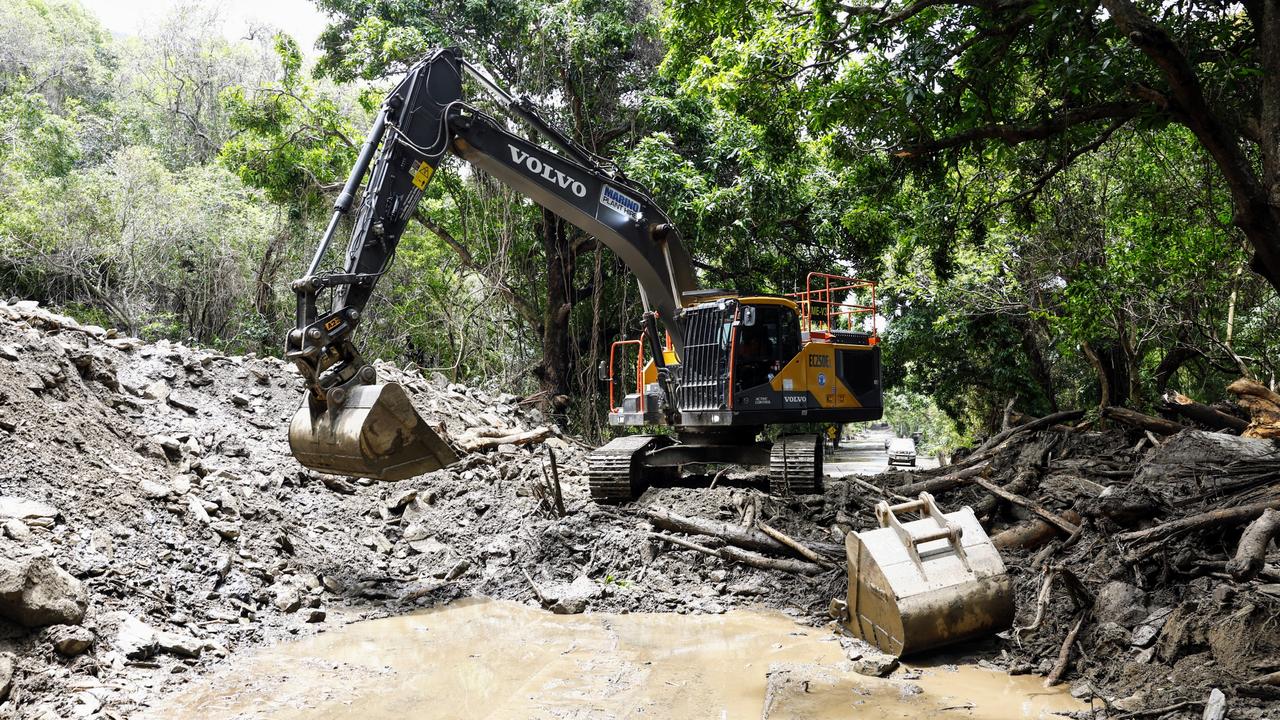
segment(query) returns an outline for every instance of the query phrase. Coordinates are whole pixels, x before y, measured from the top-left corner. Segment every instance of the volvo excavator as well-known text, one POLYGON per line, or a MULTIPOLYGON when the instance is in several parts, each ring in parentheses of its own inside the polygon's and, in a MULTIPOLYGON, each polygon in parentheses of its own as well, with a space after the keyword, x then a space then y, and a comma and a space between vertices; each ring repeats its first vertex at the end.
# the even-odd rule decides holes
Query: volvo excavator
MULTIPOLYGON (((306 394, 288 429, 292 452, 304 466, 323 472, 396 481, 435 470, 458 460, 452 448, 417 414, 399 384, 378 384, 373 367, 362 358, 352 341, 377 282, 391 265, 398 241, 444 156, 453 153, 599 240, 624 262, 637 279, 644 308, 641 338, 614 342, 600 379, 609 383, 611 426, 667 430, 620 436, 587 456, 592 498, 602 502, 631 500, 651 482, 671 478, 682 466, 729 464, 766 467, 772 493, 809 493, 821 490, 823 449, 817 433, 782 434, 770 443, 768 428, 880 419, 882 412, 880 349, 875 328, 874 284, 830 275, 810 273, 804 290, 788 296, 747 295, 698 287, 689 255, 674 225, 642 187, 540 118, 527 99, 514 98, 454 49, 441 49, 414 66, 384 101, 334 207, 333 215, 304 276, 292 284, 298 300, 296 326, 287 337, 287 355, 305 379, 306 394), (472 75, 511 117, 525 123, 555 150, 517 136, 503 123, 464 101, 463 73, 472 75), (342 270, 320 271, 326 252, 368 172, 342 270), (320 296, 330 294, 328 310, 320 311, 320 296), (624 381, 628 387, 615 407, 614 399, 624 381)), ((881 528, 846 535, 849 564, 848 625, 856 634, 894 654, 916 651, 1006 628, 1012 617, 1012 588, 998 554, 969 509, 944 515, 926 492, 917 501, 876 507, 881 528), (917 513, 921 519, 901 522, 900 513, 917 513)))
POLYGON ((288 334, 286 355, 305 379, 306 396, 288 428, 292 453, 306 467, 329 473, 394 480, 435 470, 456 460, 453 450, 417 415, 400 385, 378 384, 373 367, 362 358, 352 340, 377 282, 390 267, 397 245, 430 180, 447 154, 454 154, 599 240, 623 261, 637 280, 644 309, 641 339, 616 342, 601 378, 609 382, 611 402, 626 367, 635 384, 608 413, 612 426, 667 430, 620 436, 588 455, 590 493, 598 501, 629 501, 654 480, 670 479, 682 466, 728 464, 767 467, 771 492, 816 493, 821 486, 823 449, 817 433, 785 434, 770 442, 768 427, 874 420, 882 415, 880 349, 875 329, 874 284, 830 275, 810 274, 805 290, 789 296, 747 295, 698 287, 691 259, 676 228, 643 187, 538 116, 528 99, 514 97, 455 49, 440 49, 412 67, 381 105, 305 275, 291 285, 297 296, 296 328, 288 334), (512 133, 509 124, 479 110, 463 97, 463 74, 473 77, 512 119, 527 124, 550 148, 512 133), (367 180, 341 271, 321 271, 325 255, 367 172, 367 180), (320 308, 321 294, 332 294, 327 311, 320 308))

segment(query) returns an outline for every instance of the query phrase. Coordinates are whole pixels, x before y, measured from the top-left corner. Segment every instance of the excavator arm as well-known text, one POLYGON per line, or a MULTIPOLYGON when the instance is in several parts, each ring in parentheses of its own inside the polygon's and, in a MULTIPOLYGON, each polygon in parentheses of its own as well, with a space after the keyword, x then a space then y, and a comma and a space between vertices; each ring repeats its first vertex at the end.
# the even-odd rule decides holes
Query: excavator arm
POLYGON ((288 334, 286 357, 298 367, 307 387, 307 398, 289 428, 295 456, 308 466, 332 472, 388 478, 405 477, 449 463, 451 452, 415 414, 398 386, 375 386, 374 369, 361 358, 352 340, 376 284, 393 262, 396 247, 430 180, 447 153, 454 153, 602 242, 621 258, 637 279, 646 311, 647 331, 655 359, 661 360, 656 319, 661 319, 678 356, 683 358, 684 338, 676 319, 685 293, 696 289, 690 258, 674 226, 642 189, 541 119, 526 100, 513 98, 453 49, 440 49, 413 67, 384 101, 335 206, 330 222, 305 275, 292 284, 298 300, 296 327, 288 334), (511 133, 496 120, 462 101, 463 71, 478 79, 509 113, 527 122, 560 152, 554 152, 511 133), (341 218, 352 209, 357 189, 366 172, 370 175, 357 212, 342 271, 320 270, 341 218), (333 292, 328 311, 321 312, 319 299, 324 292, 333 292), (414 454, 431 457, 414 461, 414 454))

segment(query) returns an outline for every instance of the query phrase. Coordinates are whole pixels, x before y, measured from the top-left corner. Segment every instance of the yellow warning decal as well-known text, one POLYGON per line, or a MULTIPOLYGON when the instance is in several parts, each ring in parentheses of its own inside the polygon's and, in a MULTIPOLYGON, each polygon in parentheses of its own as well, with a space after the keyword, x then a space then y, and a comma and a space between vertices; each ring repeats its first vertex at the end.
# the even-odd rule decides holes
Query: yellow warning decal
POLYGON ((420 161, 414 169, 414 174, 412 180, 412 184, 420 190, 424 190, 433 175, 434 169, 426 161, 420 161))
POLYGON ((340 325, 342 321, 342 317, 335 317, 325 322, 324 327, 326 331, 331 331, 335 328, 340 325))

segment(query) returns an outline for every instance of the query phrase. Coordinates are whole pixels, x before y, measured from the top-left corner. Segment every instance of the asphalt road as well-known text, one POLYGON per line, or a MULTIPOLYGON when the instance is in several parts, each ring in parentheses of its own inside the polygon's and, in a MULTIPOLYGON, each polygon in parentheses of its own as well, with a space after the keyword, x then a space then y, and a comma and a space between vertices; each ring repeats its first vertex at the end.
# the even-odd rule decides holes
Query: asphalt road
MULTIPOLYGON (((841 442, 840 448, 833 454, 829 454, 824 462, 824 471, 827 476, 837 478, 852 474, 865 475, 875 475, 889 469, 885 447, 885 439, 894 437, 892 430, 870 430, 855 438, 847 438, 841 442)), ((917 456, 916 469, 925 469, 937 467, 936 457, 917 456)), ((895 469, 913 470, 913 468, 895 465, 895 469)))

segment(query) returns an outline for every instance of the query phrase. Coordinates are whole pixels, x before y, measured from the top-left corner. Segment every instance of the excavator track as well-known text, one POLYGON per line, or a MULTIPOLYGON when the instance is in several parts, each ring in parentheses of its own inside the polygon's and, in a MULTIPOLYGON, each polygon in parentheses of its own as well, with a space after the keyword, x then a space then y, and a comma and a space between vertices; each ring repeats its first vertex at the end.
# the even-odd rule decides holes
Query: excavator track
POLYGON ((616 438, 587 456, 589 490, 593 499, 599 502, 625 502, 633 499, 645 489, 643 457, 645 453, 662 445, 669 444, 670 440, 664 436, 635 435, 616 438))
POLYGON ((822 491, 823 466, 822 448, 818 435, 792 435, 779 438, 772 447, 769 468, 769 491, 776 495, 799 494, 814 494, 822 491))

